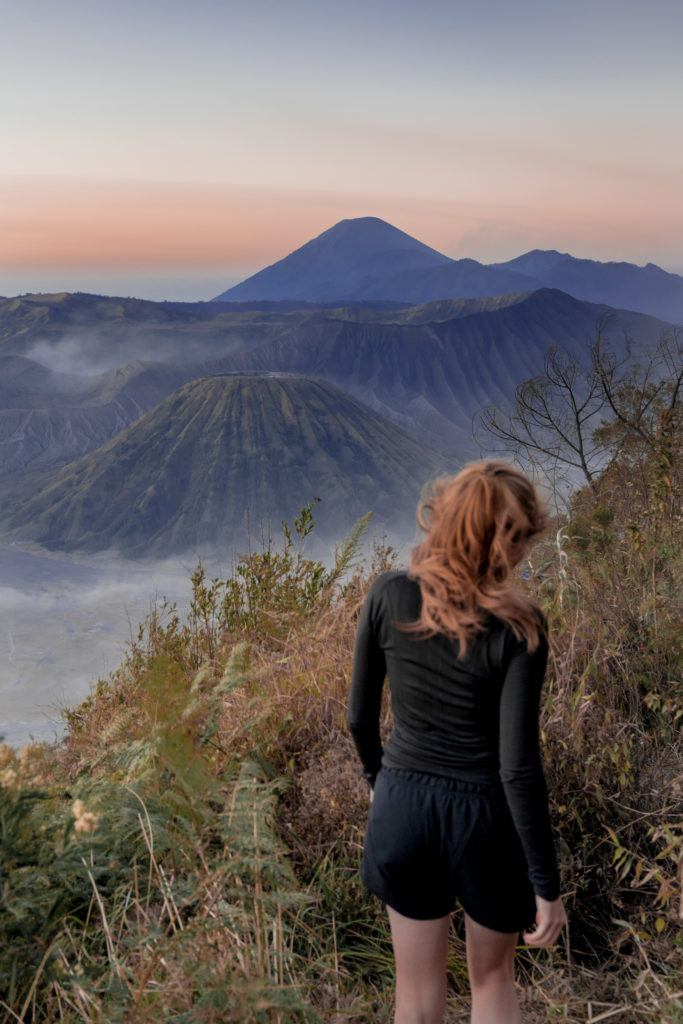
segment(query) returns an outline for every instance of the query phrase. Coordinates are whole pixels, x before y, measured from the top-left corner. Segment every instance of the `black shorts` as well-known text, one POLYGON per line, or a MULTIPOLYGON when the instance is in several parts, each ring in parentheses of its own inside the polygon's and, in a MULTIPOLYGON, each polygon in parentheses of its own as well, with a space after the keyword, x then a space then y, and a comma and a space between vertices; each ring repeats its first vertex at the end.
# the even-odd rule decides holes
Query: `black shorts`
POLYGON ((528 877, 525 859, 501 785, 484 785, 406 771, 383 768, 377 777, 364 844, 360 875, 366 887, 397 912, 412 919, 427 920, 448 916, 458 901, 475 922, 498 932, 512 933, 531 926, 535 918, 535 897, 528 877))

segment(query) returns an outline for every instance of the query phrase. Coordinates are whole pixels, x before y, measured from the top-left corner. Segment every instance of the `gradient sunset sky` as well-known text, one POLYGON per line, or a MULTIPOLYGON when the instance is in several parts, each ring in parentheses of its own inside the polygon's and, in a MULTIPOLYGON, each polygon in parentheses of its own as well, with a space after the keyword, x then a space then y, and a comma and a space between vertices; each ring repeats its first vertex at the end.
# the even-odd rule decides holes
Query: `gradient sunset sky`
POLYGON ((421 0, 420 4, 394 0, 116 0, 11 0, 3 6, 0 40, 0 294, 76 290, 162 299, 207 299, 294 249, 345 217, 379 216, 450 256, 504 261, 532 248, 554 248, 584 257, 654 263, 683 274, 683 2, 679 0, 421 0))

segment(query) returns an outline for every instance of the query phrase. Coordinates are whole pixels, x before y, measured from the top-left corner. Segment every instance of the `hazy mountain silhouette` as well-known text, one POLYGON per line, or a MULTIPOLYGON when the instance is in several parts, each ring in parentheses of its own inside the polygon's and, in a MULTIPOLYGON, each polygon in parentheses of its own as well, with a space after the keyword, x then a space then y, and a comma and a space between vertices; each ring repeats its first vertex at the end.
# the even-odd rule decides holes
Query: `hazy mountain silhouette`
POLYGON ((422 270, 412 270, 378 276, 358 288, 354 294, 355 301, 368 301, 380 295, 387 301, 407 301, 413 304, 420 304, 450 298, 474 298, 526 292, 543 285, 529 276, 503 269, 494 269, 471 259, 452 260, 437 267, 429 267, 422 270))
POLYGON ((441 298, 488 295, 526 290, 537 284, 520 273, 490 270, 475 261, 454 261, 375 216, 343 220, 286 257, 219 295, 214 301, 276 300, 335 301, 388 300, 420 303, 441 298))
POLYGON ((421 486, 430 478, 453 469, 455 464, 327 383, 294 376, 267 374, 232 374, 200 379, 184 386, 102 448, 60 469, 32 479, 30 497, 16 500, 8 524, 15 535, 60 550, 115 548, 130 555, 162 555, 191 548, 244 543, 249 527, 258 536, 261 520, 271 522, 278 532, 281 517, 291 519, 305 502, 320 498, 315 517, 320 538, 337 539, 363 514, 374 509, 377 523, 388 528, 411 531, 421 486))
MULTIPOLYGON (((437 303, 397 312, 380 318, 378 314, 348 317, 342 311, 312 320, 291 336, 282 336, 226 359, 222 365, 229 369, 290 371, 322 377, 432 444, 448 446, 459 459, 479 454, 472 436, 472 419, 484 405, 509 406, 518 384, 542 371, 545 353, 551 345, 559 345, 581 358, 587 358, 588 348, 609 308, 582 302, 558 290, 541 289, 528 294, 487 299, 437 303)), ((626 337, 637 338, 640 346, 656 342, 666 324, 637 313, 613 311, 613 318, 603 326, 603 336, 617 354, 624 351, 626 337)))
POLYGON ((651 262, 643 268, 627 262, 603 262, 587 259, 581 259, 553 250, 534 250, 512 260, 491 266, 503 271, 514 271, 533 277, 546 286, 560 289, 578 298, 593 302, 601 302, 614 307, 635 310, 676 323, 683 323, 683 277, 665 271, 651 262))
MULTIPOLYGON (((472 437, 472 418, 482 405, 510 403, 518 382, 540 372, 547 347, 557 343, 580 355, 593 337, 607 307, 580 302, 556 290, 542 289, 531 293, 465 300, 447 300, 401 310, 381 311, 360 308, 300 310, 286 313, 256 312, 219 313, 220 334, 217 340, 208 320, 195 340, 188 336, 182 349, 186 362, 166 364, 136 360, 102 374, 87 377, 59 374, 22 357, 0 357, 0 476, 28 467, 46 466, 76 458, 100 446, 185 382, 216 371, 285 371, 323 378, 431 444, 448 445, 456 457, 465 458, 478 453, 472 437)), ((607 333, 618 350, 627 334, 644 344, 655 341, 665 325, 655 319, 629 312, 615 312, 607 333)), ((97 301, 99 340, 91 336, 91 352, 97 362, 105 358, 110 324, 119 322, 120 299, 97 301)), ((179 347, 163 330, 157 342, 163 356, 179 347)), ((55 364, 63 363, 61 338, 53 336, 49 353, 55 364)), ((26 341, 19 327, 16 336, 7 335, 5 345, 19 347, 26 341)), ((63 331, 67 357, 72 355, 72 334, 67 322, 63 331)), ((153 330, 150 309, 144 313, 153 330)), ((120 350, 130 349, 121 339, 120 350)))
POLYGON ((651 263, 642 268, 629 263, 578 259, 560 252, 535 250, 507 262, 485 265, 470 259, 452 260, 380 219, 370 217, 343 220, 294 252, 218 296, 214 301, 345 302, 424 303, 447 298, 469 298, 527 291, 543 287, 557 288, 577 298, 646 313, 676 323, 683 322, 683 277, 665 272, 651 263))
MULTIPOLYGON (((234 312, 230 308, 210 303, 172 303, 74 293, 28 295, 0 300, 0 355, 23 355, 57 371, 80 374, 96 373, 115 368, 128 361, 145 359, 172 362, 184 362, 205 357, 207 353, 223 355, 233 347, 249 346, 259 335, 259 320, 268 320, 269 313, 234 312)), ((283 314, 275 309, 271 316, 278 320, 283 314)))

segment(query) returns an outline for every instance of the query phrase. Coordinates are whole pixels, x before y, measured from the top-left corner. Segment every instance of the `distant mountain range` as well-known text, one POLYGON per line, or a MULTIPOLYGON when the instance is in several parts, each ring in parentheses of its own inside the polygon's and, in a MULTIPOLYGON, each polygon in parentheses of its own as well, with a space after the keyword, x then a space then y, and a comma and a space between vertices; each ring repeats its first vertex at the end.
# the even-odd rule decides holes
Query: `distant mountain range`
POLYGON ((353 303, 374 300, 405 302, 420 304, 448 298, 469 298, 528 291, 543 287, 557 288, 577 298, 650 314, 674 323, 683 323, 683 278, 649 263, 643 268, 624 262, 608 262, 580 259, 554 251, 535 250, 507 262, 485 265, 471 259, 452 260, 378 218, 367 217, 342 221, 285 258, 220 294, 214 301, 292 301, 353 303))
POLYGON ((67 550, 113 548, 135 556, 240 542, 249 523, 290 517, 313 496, 323 498, 316 515, 323 536, 339 538, 362 513, 374 508, 378 525, 412 536, 413 509, 421 486, 436 474, 480 455, 472 425, 483 406, 509 407, 519 383, 540 372, 547 348, 557 344, 582 359, 598 328, 619 355, 631 338, 637 351, 655 342, 670 323, 633 310, 636 304, 681 311, 671 321, 683 320, 683 280, 656 268, 582 261, 558 253, 533 252, 503 265, 487 267, 470 260, 451 260, 374 217, 342 222, 285 259, 219 297, 238 302, 162 303, 79 294, 31 295, 0 301, 0 523, 8 536, 67 550), (574 291, 589 290, 600 302, 578 299, 556 284, 572 277, 574 291), (613 308, 604 298, 622 293, 628 281, 630 308, 613 308))
POLYGON ((673 323, 683 323, 683 277, 665 271, 651 262, 643 268, 627 262, 603 262, 587 259, 578 259, 568 254, 555 251, 534 250, 506 263, 492 264, 492 268, 517 272, 534 277, 545 286, 558 288, 578 298, 593 302, 600 302, 614 307, 634 310, 659 317, 673 323))
POLYGON ((380 219, 366 217, 342 221, 288 256, 221 294, 214 301, 271 301, 294 300, 346 304, 371 300, 418 304, 446 298, 477 297, 529 290, 539 286, 537 281, 513 271, 490 270, 473 260, 454 261, 380 219))
MULTIPOLYGON (((490 302, 476 299, 474 309, 467 303, 426 305, 388 315, 357 318, 330 315, 299 326, 296 336, 274 339, 246 352, 233 355, 222 362, 223 368, 264 371, 268 369, 309 374, 326 379, 425 441, 446 447, 463 461, 480 454, 473 436, 473 419, 484 405, 508 407, 520 382, 541 372, 545 353, 551 345, 560 345, 580 359, 586 358, 589 343, 595 339, 598 324, 605 319, 608 308, 580 302, 561 292, 546 289, 490 302)), ((665 324, 636 313, 620 313, 604 328, 604 335, 620 353, 626 336, 638 337, 640 345, 656 341, 665 324)))
POLYGON ((237 373, 198 379, 181 388, 103 447, 57 471, 32 477, 30 495, 6 500, 9 532, 51 548, 95 550, 111 547, 126 555, 163 555, 189 549, 230 545, 258 540, 270 523, 278 534, 281 518, 290 520, 306 502, 321 499, 315 513, 318 535, 329 540, 341 538, 354 520, 373 509, 381 526, 404 533, 414 529, 414 513, 422 484, 431 477, 455 469, 455 462, 416 440, 328 383, 289 375, 237 373))
MULTIPOLYGON (((29 295, 0 300, 0 355, 23 355, 55 370, 82 375, 116 368, 128 361, 145 359, 178 363, 209 354, 224 355, 233 348, 247 347, 260 337, 260 321, 269 319, 269 312, 253 313, 246 311, 237 316, 235 309, 210 303, 171 303, 73 293, 29 295)), ((277 319, 281 314, 275 310, 270 317, 277 319)), ((294 322, 299 314, 291 312, 294 322)))
MULTIPOLYGON (((146 303, 142 328, 132 319, 136 302, 124 307, 131 322, 129 338, 121 326, 121 300, 71 296, 68 303, 77 310, 83 333, 81 365, 104 366, 113 358, 128 359, 121 365, 96 375, 65 374, 20 355, 0 355, 0 477, 21 469, 44 467, 78 457, 99 447, 183 384, 208 373, 236 371, 295 373, 325 379, 429 444, 448 447, 462 460, 479 452, 472 436, 472 418, 482 406, 508 404, 518 383, 538 372, 549 345, 559 344, 581 357, 608 308, 581 302, 559 291, 543 289, 531 293, 470 300, 453 300, 393 311, 358 309, 308 309, 279 313, 253 311, 228 313, 219 305, 215 324, 206 318, 196 335, 182 319, 178 326, 185 361, 179 362, 181 346, 173 331, 158 330, 146 303), (144 346, 155 361, 128 358, 144 346)), ((660 321, 634 313, 615 312, 606 332, 618 348, 627 334, 644 343, 656 341, 665 325, 660 321)), ((67 325, 62 336, 55 333, 43 353, 54 366, 74 364, 73 336, 67 325)), ((41 342, 24 330, 22 306, 18 306, 19 328, 13 338, 5 315, 5 347, 34 352, 41 342)), ((48 297, 41 297, 44 321, 55 319, 48 297)), ((169 312, 162 303, 158 315, 165 324, 169 312)), ((53 305, 59 310, 65 300, 57 296, 53 305)))

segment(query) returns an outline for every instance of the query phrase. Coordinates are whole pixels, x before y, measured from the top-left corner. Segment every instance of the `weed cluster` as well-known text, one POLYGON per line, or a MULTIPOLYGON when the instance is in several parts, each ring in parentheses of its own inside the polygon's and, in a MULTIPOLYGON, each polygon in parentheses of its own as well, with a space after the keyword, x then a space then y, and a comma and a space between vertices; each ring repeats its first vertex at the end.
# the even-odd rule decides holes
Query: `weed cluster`
MULTIPOLYGON (((0 747, 0 1022, 83 1024, 177 1022, 389 1022, 392 956, 385 914, 361 886, 357 870, 368 799, 343 720, 357 613, 371 578, 394 562, 394 551, 380 545, 359 565, 362 522, 338 551, 331 569, 305 555, 303 544, 314 523, 310 506, 285 530, 282 545, 240 557, 229 580, 208 579, 201 565, 192 576, 192 607, 186 621, 164 603, 146 619, 119 670, 66 716, 68 735, 59 746, 30 745, 19 753, 0 747)), ((571 930, 565 948, 522 953, 519 978, 528 1021, 682 1022, 680 867, 683 848, 679 582, 681 575, 680 450, 670 445, 659 460, 617 459, 597 485, 577 494, 568 523, 558 523, 555 543, 541 545, 530 555, 525 584, 536 593, 550 621, 551 657, 542 732, 571 930)), ((465 955, 456 914, 451 959, 450 1022, 467 1020, 465 955)))

